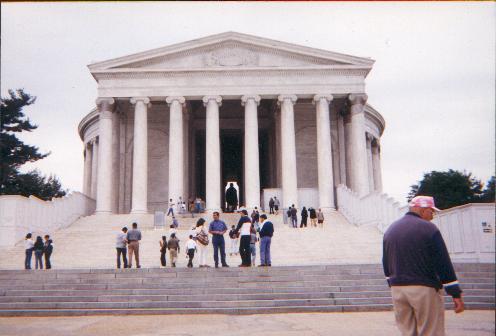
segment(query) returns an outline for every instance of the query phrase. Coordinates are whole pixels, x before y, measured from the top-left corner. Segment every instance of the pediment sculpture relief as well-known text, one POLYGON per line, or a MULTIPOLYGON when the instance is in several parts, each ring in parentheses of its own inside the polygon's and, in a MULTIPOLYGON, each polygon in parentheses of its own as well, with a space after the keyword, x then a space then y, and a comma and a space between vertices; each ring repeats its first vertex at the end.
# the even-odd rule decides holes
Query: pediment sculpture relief
POLYGON ((259 62, 258 54, 246 50, 232 49, 230 50, 226 49, 210 52, 204 55, 204 62, 205 66, 224 66, 228 67, 245 66, 257 66, 259 62))

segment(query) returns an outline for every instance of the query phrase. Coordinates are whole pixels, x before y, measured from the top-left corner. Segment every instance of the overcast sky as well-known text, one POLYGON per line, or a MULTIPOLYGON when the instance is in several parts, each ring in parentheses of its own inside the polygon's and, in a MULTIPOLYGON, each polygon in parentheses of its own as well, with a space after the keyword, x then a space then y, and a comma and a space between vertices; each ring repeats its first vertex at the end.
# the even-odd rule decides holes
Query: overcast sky
POLYGON ((83 145, 77 133, 78 122, 94 107, 97 85, 87 69, 88 64, 227 31, 235 31, 326 50, 375 59, 376 63, 366 80, 369 103, 382 114, 386 121, 386 128, 381 141, 384 191, 403 203, 411 185, 418 182, 426 171, 450 169, 466 170, 485 182, 494 173, 495 151, 495 2, 473 3, 464 2, 446 3, 321 3, 265 3, 134 3, 117 2, 113 3, 1 3, 1 93, 4 98, 8 89, 23 88, 30 94, 37 96, 37 102, 25 111, 40 128, 22 137, 27 143, 37 145, 44 152, 51 151, 52 155, 34 164, 26 165, 25 169, 37 167, 45 174, 54 173, 61 181, 64 188, 81 191, 83 178, 83 145))

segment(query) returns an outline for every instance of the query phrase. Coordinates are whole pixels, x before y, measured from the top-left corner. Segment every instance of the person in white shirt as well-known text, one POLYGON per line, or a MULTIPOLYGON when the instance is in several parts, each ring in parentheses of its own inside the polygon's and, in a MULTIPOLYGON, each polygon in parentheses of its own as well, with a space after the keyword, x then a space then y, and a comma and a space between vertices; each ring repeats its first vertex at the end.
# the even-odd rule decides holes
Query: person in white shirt
POLYGON ((193 260, 195 252, 197 248, 197 244, 196 243, 193 239, 193 235, 189 235, 189 239, 186 243, 186 255, 189 259, 188 262, 187 267, 192 268, 193 266, 192 260, 193 260))
POLYGON ((174 217, 174 208, 175 204, 172 199, 173 198, 169 199, 168 210, 167 214, 166 216, 172 215, 170 216, 174 217))
POLYGON ((32 233, 28 233, 25 238, 25 269, 31 269, 31 261, 34 248, 34 242, 32 238, 32 233))
POLYGON ((205 221, 203 218, 199 218, 196 224, 195 235, 196 241, 196 245, 199 256, 199 267, 209 267, 207 264, 206 260, 207 256, 207 247, 209 242, 208 239, 208 233, 205 231, 204 226, 205 221))

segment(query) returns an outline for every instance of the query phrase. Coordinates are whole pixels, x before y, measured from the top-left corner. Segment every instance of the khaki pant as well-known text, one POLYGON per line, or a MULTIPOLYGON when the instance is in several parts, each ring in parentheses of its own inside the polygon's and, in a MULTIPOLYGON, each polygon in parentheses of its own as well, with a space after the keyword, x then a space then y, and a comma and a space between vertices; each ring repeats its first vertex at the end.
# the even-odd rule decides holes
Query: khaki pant
POLYGON ((171 264, 175 264, 177 260, 178 253, 177 250, 173 249, 170 249, 169 252, 170 256, 171 264))
POLYGON ((139 258, 139 242, 137 241, 133 241, 128 243, 128 256, 129 254, 128 260, 129 258, 128 263, 130 269, 132 266, 132 262, 133 254, 135 255, 136 265, 139 269, 140 265, 139 258))
POLYGON ((424 286, 392 286, 392 293, 396 322, 400 331, 403 336, 445 336, 444 325, 444 302, 442 292, 433 288, 424 286))

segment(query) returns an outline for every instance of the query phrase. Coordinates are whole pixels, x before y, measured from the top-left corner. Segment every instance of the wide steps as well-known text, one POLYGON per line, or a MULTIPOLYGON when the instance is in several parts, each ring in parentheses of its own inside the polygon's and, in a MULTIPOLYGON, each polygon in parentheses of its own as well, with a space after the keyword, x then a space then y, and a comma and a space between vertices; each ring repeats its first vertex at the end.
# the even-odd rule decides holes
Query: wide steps
MULTIPOLYGON (((155 314, 255 314, 285 312, 326 312, 379 311, 392 310, 391 292, 384 279, 380 265, 322 265, 318 266, 306 266, 259 268, 207 268, 123 269, 119 270, 103 269, 26 271, 0 270, 0 316, 45 316, 90 315, 155 314)), ((467 309, 495 309, 494 264, 456 264, 456 269, 463 291, 467 309)), ((452 308, 452 298, 445 297, 446 308, 452 308)))

